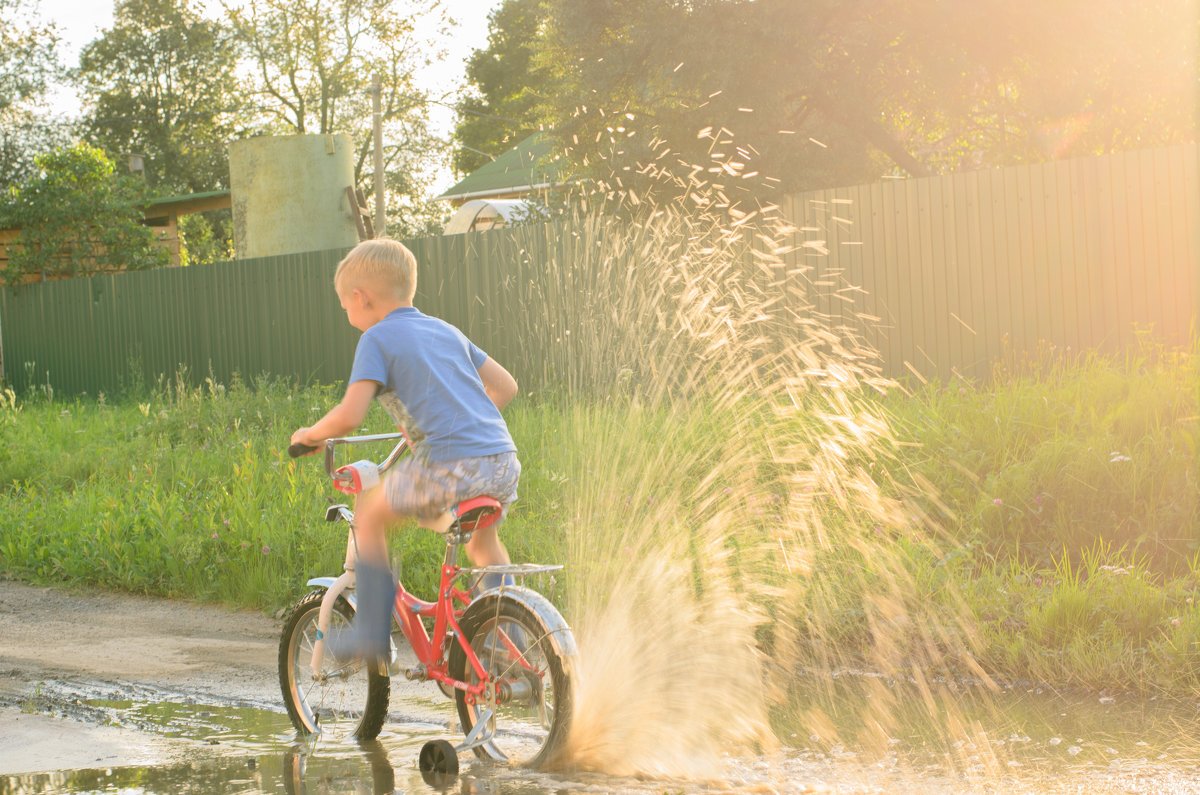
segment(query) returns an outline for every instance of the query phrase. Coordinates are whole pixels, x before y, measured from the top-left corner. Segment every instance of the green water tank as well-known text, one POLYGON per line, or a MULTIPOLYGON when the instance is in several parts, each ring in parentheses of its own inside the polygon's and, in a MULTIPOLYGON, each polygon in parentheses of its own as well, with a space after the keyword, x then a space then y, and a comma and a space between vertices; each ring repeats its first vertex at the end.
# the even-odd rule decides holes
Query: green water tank
POLYGON ((353 149, 351 137, 345 134, 312 135, 260 136, 237 141, 229 145, 230 177, 236 258, 240 259, 306 252, 352 246, 358 242, 357 226, 346 188, 354 185, 353 149))

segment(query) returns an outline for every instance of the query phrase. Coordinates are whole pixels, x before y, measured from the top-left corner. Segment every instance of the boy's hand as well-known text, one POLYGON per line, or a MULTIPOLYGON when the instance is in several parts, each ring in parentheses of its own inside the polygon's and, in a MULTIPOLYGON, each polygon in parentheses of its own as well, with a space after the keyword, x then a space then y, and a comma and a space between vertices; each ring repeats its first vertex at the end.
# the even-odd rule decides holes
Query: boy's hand
POLYGON ((311 455, 317 452, 320 448, 321 440, 313 440, 309 435, 310 427, 302 427, 294 432, 291 437, 290 442, 293 445, 301 445, 313 448, 302 455, 311 455))
POLYGON ((299 428, 292 434, 291 443, 319 449, 327 439, 339 437, 361 425, 366 416, 379 385, 376 381, 360 380, 349 385, 342 401, 331 409, 312 426, 299 428))

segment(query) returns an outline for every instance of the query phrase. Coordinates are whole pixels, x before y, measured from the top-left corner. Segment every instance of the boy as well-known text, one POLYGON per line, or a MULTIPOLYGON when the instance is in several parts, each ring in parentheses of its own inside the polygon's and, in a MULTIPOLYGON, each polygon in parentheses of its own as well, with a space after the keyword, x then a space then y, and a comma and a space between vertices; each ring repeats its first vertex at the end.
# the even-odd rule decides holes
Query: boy
MULTIPOLYGON (((297 429, 290 441, 320 448, 326 439, 351 434, 364 420, 373 398, 378 400, 408 436, 413 454, 402 459, 388 472, 381 486, 359 497, 356 507, 358 613, 351 633, 333 644, 338 657, 361 656, 369 662, 387 659, 390 649, 391 608, 395 598, 395 580, 387 565, 386 529, 405 518, 433 519, 461 500, 480 495, 493 496, 506 507, 516 500, 520 466, 514 444, 499 410, 517 394, 517 383, 511 375, 449 323, 420 313, 413 305, 418 267, 413 254, 398 241, 378 238, 360 243, 338 264, 333 285, 350 324, 361 332, 347 389, 341 402, 310 427, 297 429)), ((509 557, 493 526, 474 533, 465 550, 475 566, 509 563, 509 557)))

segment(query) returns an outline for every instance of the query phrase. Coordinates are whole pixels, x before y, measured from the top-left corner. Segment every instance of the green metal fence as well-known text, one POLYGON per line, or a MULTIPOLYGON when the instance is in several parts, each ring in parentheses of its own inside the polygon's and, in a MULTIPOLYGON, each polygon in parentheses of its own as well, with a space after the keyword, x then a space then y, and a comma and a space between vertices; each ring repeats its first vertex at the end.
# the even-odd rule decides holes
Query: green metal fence
MULTIPOLYGON (((817 299, 817 309, 856 325, 855 311, 881 318, 864 328, 892 375, 919 372, 923 377, 986 376, 997 357, 1051 343, 1061 348, 1118 350, 1132 342, 1136 327, 1149 327, 1168 344, 1186 343, 1196 327, 1200 281, 1200 184, 1195 143, 1182 146, 925 179, 898 181, 797 195, 785 205, 798 225, 818 230, 830 253, 809 259, 818 278, 856 286, 853 307, 826 290, 817 299)), ((0 289, 0 347, 5 379, 19 391, 47 381, 61 394, 114 392, 136 372, 147 382, 185 366, 194 377, 273 374, 309 381, 336 382, 347 375, 357 334, 345 321, 332 288, 332 276, 343 249, 195 267, 94 277, 0 289)), ((417 302, 423 310, 451 321, 519 376, 526 391, 553 383, 563 369, 553 340, 533 334, 523 316, 539 310, 537 283, 551 277, 542 264, 573 257, 561 227, 550 225, 408 241, 422 267, 417 302)))
POLYGON ((111 275, 22 286, 0 291, 0 321, 3 325, 5 376, 19 392, 34 383, 50 383, 57 392, 113 393, 134 377, 152 382, 158 374, 174 375, 181 365, 202 377, 209 372, 225 383, 235 371, 249 377, 266 371, 331 380, 344 376, 344 363, 352 353, 356 334, 333 312, 339 308, 335 297, 330 305, 332 276, 340 251, 215 264, 211 266, 111 275))
MULTIPOLYGON (((930 178, 886 182, 799 195, 788 200, 788 211, 797 224, 827 231, 828 256, 812 259, 820 276, 836 275, 861 289, 853 309, 882 319, 866 332, 893 374, 914 370, 927 377, 987 376, 993 362, 1006 355, 1022 355, 1049 343, 1060 349, 1118 351, 1133 344, 1137 330, 1147 329, 1166 344, 1187 344, 1195 331, 1200 285, 1200 176, 1197 169, 1199 145, 1192 144, 930 178)), ((850 321, 851 307, 827 296, 818 308, 850 321)))
MULTIPOLYGON (((0 329, 5 381, 19 392, 48 382, 58 394, 115 393, 136 379, 149 384, 184 367, 195 381, 211 375, 223 384, 236 373, 245 378, 268 374, 308 381, 335 382, 347 376, 359 333, 348 325, 333 289, 333 275, 345 249, 310 253, 33 284, 0 290, 0 329)), ((533 279, 529 264, 507 263, 508 252, 535 245, 541 231, 536 227, 406 241, 422 265, 416 302, 423 310, 452 322, 502 362, 520 363, 531 387, 541 383, 544 372, 531 348, 506 331, 507 301, 518 300, 516 272, 533 279)))

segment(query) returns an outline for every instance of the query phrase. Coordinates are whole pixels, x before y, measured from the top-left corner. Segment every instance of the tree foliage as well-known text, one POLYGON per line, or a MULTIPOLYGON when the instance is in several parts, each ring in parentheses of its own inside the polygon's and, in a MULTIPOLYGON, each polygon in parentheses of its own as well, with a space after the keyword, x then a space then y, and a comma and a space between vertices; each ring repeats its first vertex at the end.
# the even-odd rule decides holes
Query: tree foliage
MULTIPOLYGON (((1134 5, 1114 0, 982 0, 968 4, 949 0, 722 0, 509 0, 493 18, 492 40, 478 61, 518 63, 516 51, 533 64, 524 94, 541 97, 532 115, 575 151, 575 160, 610 167, 613 145, 634 159, 647 153, 650 136, 668 141, 677 159, 703 164, 716 146, 743 146, 759 171, 775 176, 787 190, 850 184, 892 173, 915 175, 1026 162, 1191 140, 1196 133, 1197 51, 1200 29, 1194 0, 1152 0, 1134 5), (506 10, 540 8, 538 25, 506 10)), ((489 108, 499 113, 512 89, 493 90, 476 78, 489 108)))
POLYGON ((64 125, 46 117, 45 101, 49 82, 61 73, 57 50, 59 41, 55 26, 36 22, 37 0, 0 0, 0 187, 9 185, 27 175, 33 167, 33 154, 48 143, 59 141, 65 136, 64 125))
POLYGON ((0 206, 0 227, 20 228, 19 237, 8 246, 9 262, 3 278, 15 284, 31 275, 68 276, 119 270, 138 270, 167 264, 169 257, 165 249, 155 244, 153 231, 142 224, 145 189, 142 180, 116 173, 113 162, 98 148, 82 144, 38 155, 35 160, 36 173, 9 189, 0 206))
POLYGON ((426 230, 440 212, 423 199, 430 193, 434 165, 442 156, 443 145, 428 131, 428 97, 414 84, 416 66, 433 56, 414 31, 413 19, 416 14, 439 16, 439 2, 425 3, 422 8, 403 14, 392 0, 249 0, 225 8, 253 69, 255 90, 270 131, 293 133, 350 133, 355 145, 355 178, 366 194, 371 194, 372 100, 372 78, 382 76, 381 112, 385 140, 393 144, 385 150, 386 185, 391 196, 390 234, 408 234, 426 230))
POLYGON ((236 74, 237 54, 231 31, 219 22, 204 18, 192 0, 120 0, 115 7, 113 26, 84 48, 75 74, 88 110, 85 121, 87 138, 116 159, 133 152, 144 155, 146 181, 158 195, 207 191, 229 186, 226 145, 244 125, 250 112, 236 74))
POLYGON ((542 0, 508 0, 492 13, 489 19, 489 46, 473 53, 467 64, 467 80, 472 93, 459 103, 459 117, 456 127, 453 169, 460 174, 472 172, 504 152, 539 128, 539 106, 548 100, 546 88, 551 76, 537 58, 544 45, 540 40, 545 12, 542 0))

